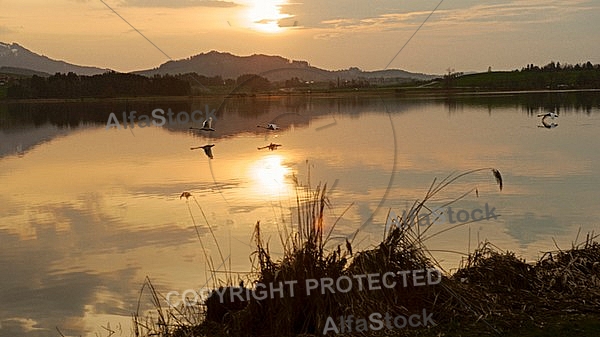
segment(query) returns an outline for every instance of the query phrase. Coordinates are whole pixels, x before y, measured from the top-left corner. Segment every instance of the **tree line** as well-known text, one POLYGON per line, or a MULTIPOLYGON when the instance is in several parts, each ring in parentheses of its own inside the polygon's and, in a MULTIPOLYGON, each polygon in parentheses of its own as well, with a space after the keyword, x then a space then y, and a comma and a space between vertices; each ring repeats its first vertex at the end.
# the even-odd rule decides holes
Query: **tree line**
POLYGON ((196 95, 208 92, 226 93, 230 91, 249 92, 269 91, 272 87, 272 83, 266 78, 256 75, 248 74, 240 76, 236 79, 224 79, 220 76, 208 77, 192 73, 173 75, 155 75, 150 77, 134 74, 110 71, 102 74, 90 76, 78 75, 72 72, 65 74, 59 73, 46 77, 36 75, 12 80, 6 89, 6 98, 14 99, 57 98, 62 99, 85 98, 143 97, 148 96, 179 96, 196 95))
POLYGON ((15 99, 38 98, 80 98, 84 97, 97 98, 133 96, 165 96, 188 95, 191 91, 189 83, 171 75, 148 77, 133 74, 119 73, 112 71, 99 75, 88 76, 78 75, 72 72, 65 74, 59 73, 48 77, 34 76, 18 79, 7 88, 7 97, 15 99))
MULTIPOLYGON (((3 89, 3 96, 10 99, 56 98, 61 99, 163 96, 180 96, 197 95, 207 92, 229 94, 240 94, 270 91, 278 87, 310 88, 314 86, 299 78, 293 78, 282 83, 272 83, 266 77, 250 74, 241 75, 236 79, 224 79, 220 76, 207 77, 193 73, 174 75, 155 75, 150 77, 133 74, 110 71, 103 74, 90 76, 78 75, 72 72, 66 74, 58 73, 48 77, 35 75, 11 80, 3 89)), ((466 75, 450 72, 442 78, 443 85, 448 88, 480 88, 498 90, 576 89, 600 88, 600 65, 589 62, 578 64, 562 64, 558 62, 551 62, 543 66, 531 64, 513 71, 491 72, 466 75)), ((353 80, 340 83, 329 82, 329 88, 362 88, 372 86, 367 80, 353 80)))
POLYGON ((574 65, 551 62, 543 66, 538 66, 533 64, 529 64, 525 67, 511 71, 501 71, 471 74, 455 77, 444 77, 446 86, 452 88, 478 88, 490 90, 531 90, 564 89, 600 89, 600 65, 588 62, 574 65))
POLYGON ((559 62, 552 61, 544 66, 540 67, 534 64, 529 64, 521 69, 521 72, 525 72, 529 71, 536 72, 554 72, 564 70, 568 71, 571 70, 579 71, 580 70, 600 70, 600 64, 593 65, 589 60, 585 63, 578 63, 574 65, 572 64, 562 64, 559 62))

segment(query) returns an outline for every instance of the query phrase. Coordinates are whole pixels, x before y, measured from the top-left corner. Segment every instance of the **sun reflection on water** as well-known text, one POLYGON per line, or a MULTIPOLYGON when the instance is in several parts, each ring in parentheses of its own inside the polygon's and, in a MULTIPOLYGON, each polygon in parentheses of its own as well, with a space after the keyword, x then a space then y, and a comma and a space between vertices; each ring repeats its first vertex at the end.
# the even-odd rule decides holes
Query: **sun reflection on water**
POLYGON ((254 192, 258 195, 277 197, 287 194, 290 190, 290 182, 288 178, 291 172, 290 168, 283 164, 283 156, 272 154, 259 159, 251 165, 249 173, 254 184, 254 192))

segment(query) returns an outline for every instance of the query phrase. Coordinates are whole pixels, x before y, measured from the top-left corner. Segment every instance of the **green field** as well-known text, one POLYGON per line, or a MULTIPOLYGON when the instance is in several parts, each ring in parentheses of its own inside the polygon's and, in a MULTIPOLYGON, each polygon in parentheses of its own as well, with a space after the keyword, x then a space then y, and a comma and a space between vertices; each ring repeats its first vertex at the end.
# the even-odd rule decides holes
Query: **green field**
POLYGON ((460 76, 449 81, 441 82, 440 85, 458 88, 475 88, 501 90, 529 90, 552 89, 578 89, 597 88, 600 84, 600 70, 595 69, 593 70, 566 70, 551 72, 553 71, 511 71, 479 73, 460 76))

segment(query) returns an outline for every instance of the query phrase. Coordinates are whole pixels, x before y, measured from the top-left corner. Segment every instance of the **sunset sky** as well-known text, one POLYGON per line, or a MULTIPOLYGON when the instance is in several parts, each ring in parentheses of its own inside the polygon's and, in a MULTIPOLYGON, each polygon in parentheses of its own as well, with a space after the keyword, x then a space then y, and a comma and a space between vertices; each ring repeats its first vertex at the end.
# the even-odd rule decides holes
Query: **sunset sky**
POLYGON ((105 4, 100 0, 0 0, 0 42, 17 43, 37 53, 79 65, 90 65, 122 71, 131 71, 156 67, 171 58, 175 60, 214 50, 241 55, 262 54, 277 55, 296 60, 305 60, 318 67, 334 70, 355 66, 365 70, 383 69, 394 59, 389 67, 411 71, 440 74, 452 69, 459 71, 486 71, 489 65, 496 70, 512 70, 530 63, 545 64, 553 60, 563 63, 600 62, 600 0, 510 0, 506 1, 440 0, 326 0, 170 0, 104 0, 105 4), (439 3, 438 8, 398 56, 394 56, 439 3), (164 52, 166 56, 126 23, 122 18, 126 20, 164 52))

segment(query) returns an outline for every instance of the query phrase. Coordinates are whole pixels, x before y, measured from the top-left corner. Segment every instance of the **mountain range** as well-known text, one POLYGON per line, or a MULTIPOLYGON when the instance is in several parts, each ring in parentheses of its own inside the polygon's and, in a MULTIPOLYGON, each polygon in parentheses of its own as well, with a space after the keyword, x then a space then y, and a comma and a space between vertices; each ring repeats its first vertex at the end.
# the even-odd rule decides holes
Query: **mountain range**
MULTIPOLYGON (((280 56, 275 56, 256 54, 249 56, 238 56, 228 53, 212 51, 179 60, 169 61, 153 69, 134 71, 133 73, 147 76, 173 74, 195 73, 209 77, 220 76, 225 79, 233 79, 245 74, 257 74, 267 78, 272 81, 281 81, 296 77, 305 81, 351 80, 360 78, 367 79, 406 79, 428 80, 439 76, 419 73, 413 73, 397 69, 391 69, 375 71, 363 71, 358 68, 354 67, 348 69, 331 71, 312 66, 306 61, 291 60, 280 56)), ((42 75, 73 72, 79 75, 90 75, 101 74, 111 70, 96 67, 82 66, 71 64, 64 61, 50 59, 46 56, 35 53, 16 43, 9 44, 0 42, 0 73, 7 73, 23 75, 42 75)))

